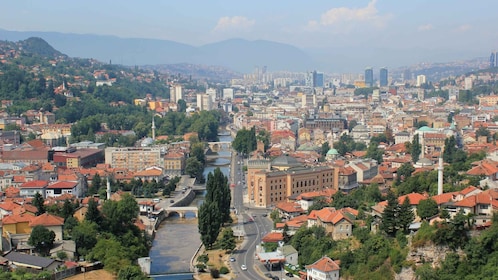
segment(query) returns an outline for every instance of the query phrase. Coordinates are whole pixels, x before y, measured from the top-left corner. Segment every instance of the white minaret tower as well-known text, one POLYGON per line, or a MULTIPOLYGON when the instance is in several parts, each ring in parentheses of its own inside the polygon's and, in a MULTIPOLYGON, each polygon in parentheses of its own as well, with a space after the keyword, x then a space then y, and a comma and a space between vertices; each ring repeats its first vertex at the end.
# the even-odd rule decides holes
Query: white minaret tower
POLYGON ((155 125, 154 114, 152 117, 152 127, 151 125, 152 131, 152 139, 155 140, 155 131, 156 127, 155 125))
POLYGON ((111 197, 111 189, 109 179, 109 177, 107 177, 107 186, 106 191, 107 195, 107 199, 108 201, 111 197))
POLYGON ((443 158, 441 157, 439 157, 438 172, 438 195, 444 194, 443 193, 443 169, 444 171, 443 162, 443 158))

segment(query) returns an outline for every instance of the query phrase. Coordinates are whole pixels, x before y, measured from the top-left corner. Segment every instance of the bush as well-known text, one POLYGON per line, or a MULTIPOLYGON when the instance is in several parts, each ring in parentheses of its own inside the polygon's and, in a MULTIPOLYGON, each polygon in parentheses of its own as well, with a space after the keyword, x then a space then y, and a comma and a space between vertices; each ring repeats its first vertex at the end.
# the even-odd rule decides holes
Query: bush
POLYGON ((228 274, 230 272, 228 268, 224 266, 220 268, 219 273, 222 274, 228 274))
POLYGON ((219 278, 220 273, 221 272, 217 269, 214 268, 210 270, 210 274, 212 278, 217 278, 215 279, 219 278))

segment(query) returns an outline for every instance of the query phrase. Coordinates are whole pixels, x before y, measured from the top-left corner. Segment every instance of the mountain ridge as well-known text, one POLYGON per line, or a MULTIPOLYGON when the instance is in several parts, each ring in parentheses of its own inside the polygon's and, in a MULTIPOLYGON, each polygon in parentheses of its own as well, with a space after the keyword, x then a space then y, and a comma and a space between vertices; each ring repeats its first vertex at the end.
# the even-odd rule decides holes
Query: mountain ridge
POLYGON ((303 71, 312 65, 311 59, 303 50, 291 45, 271 41, 259 40, 251 41, 238 38, 221 41, 196 47, 191 45, 168 40, 133 38, 123 38, 111 35, 79 34, 70 33, 27 31, 11 31, 0 28, 0 39, 12 41, 24 40, 31 37, 38 37, 43 39, 56 49, 72 57, 79 57, 92 58, 102 61, 131 66, 136 65, 175 64, 181 63, 204 64, 224 66, 240 72, 252 72, 255 66, 265 66, 273 70, 284 70, 303 71))

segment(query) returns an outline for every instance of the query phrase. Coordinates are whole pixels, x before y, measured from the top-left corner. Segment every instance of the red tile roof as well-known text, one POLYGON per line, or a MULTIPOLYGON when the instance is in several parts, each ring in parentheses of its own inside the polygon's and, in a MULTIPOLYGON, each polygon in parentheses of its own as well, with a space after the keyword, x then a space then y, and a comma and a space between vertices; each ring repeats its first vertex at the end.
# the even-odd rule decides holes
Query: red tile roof
POLYGON ((49 187, 46 188, 51 189, 71 189, 77 186, 78 183, 77 182, 59 181, 57 182, 55 182, 47 186, 49 187))
POLYGON ((340 270, 339 264, 335 261, 331 259, 328 257, 323 257, 311 265, 306 266, 306 269, 311 269, 316 270, 327 273, 328 272, 340 270))
POLYGON ((43 188, 47 187, 47 186, 49 182, 45 180, 36 180, 32 181, 29 181, 24 183, 19 187, 22 188, 43 188))
POLYGON ((271 232, 267 234, 261 239, 261 241, 267 243, 275 243, 284 239, 283 237, 283 233, 279 232, 271 232))
POLYGON ((276 205, 276 208, 284 212, 289 213, 304 213, 305 211, 301 208, 300 204, 293 202, 281 202, 276 205))
POLYGON ((31 220, 31 221, 29 225, 31 227, 38 226, 36 225, 47 226, 62 226, 64 223, 64 218, 56 216, 46 213, 43 214, 35 217, 31 220))
POLYGON ((429 197, 418 193, 412 193, 398 197, 398 203, 401 204, 405 201, 406 198, 409 198, 411 206, 412 205, 418 205, 421 199, 422 200, 426 199, 429 197))
POLYGON ((22 222, 27 223, 31 222, 34 217, 31 215, 19 214, 21 215, 12 215, 4 216, 2 220, 2 224, 11 224, 24 223, 22 222))

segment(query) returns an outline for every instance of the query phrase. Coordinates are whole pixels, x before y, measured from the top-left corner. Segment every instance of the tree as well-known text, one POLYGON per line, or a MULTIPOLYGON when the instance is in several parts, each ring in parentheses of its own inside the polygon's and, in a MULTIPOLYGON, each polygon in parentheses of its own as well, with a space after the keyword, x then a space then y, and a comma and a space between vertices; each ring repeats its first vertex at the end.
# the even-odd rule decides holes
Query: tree
POLYGON ((190 154, 191 158, 192 156, 196 158, 197 158, 198 161, 202 163, 203 167, 206 163, 206 158, 204 150, 204 144, 199 142, 200 143, 194 143, 191 148, 190 154))
POLYGON ((244 128, 240 130, 237 131, 237 135, 232 143, 232 147, 238 152, 243 154, 248 155, 253 151, 256 150, 257 145, 256 141, 255 128, 253 127, 249 130, 248 130, 244 128))
POLYGON ((412 164, 408 163, 404 163, 398 168, 397 172, 398 178, 405 180, 411 176, 411 175, 415 170, 415 169, 412 164))
POLYGON ((235 237, 233 233, 233 230, 229 227, 223 230, 221 239, 220 242, 219 240, 221 249, 222 249, 228 252, 233 250, 235 247, 236 246, 235 237))
POLYGON ((46 212, 45 206, 44 203, 44 199, 42 195, 38 192, 37 192, 34 197, 32 204, 37 208, 37 212, 36 215, 38 216, 46 212))
POLYGON ((187 159, 185 169, 186 174, 190 175, 193 178, 197 178, 195 179, 199 182, 203 181, 203 173, 204 167, 202 163, 195 157, 191 157, 187 159))
POLYGON ((55 233, 52 231, 43 226, 35 226, 32 230, 28 242, 29 245, 34 246, 36 251, 43 255, 48 255, 49 252, 52 247, 55 240, 55 233))
POLYGON ((450 137, 445 139, 444 149, 443 154, 443 158, 444 162, 450 163, 454 163, 456 159, 457 150, 455 137, 453 135, 450 137))
POLYGON ((414 136, 412 141, 410 153, 412 158, 412 162, 415 163, 418 161, 422 150, 422 148, 419 142, 419 136, 418 134, 414 135, 414 136))
POLYGON ((217 206, 219 213, 216 214, 220 217, 222 223, 228 222, 230 218, 230 211, 231 195, 230 190, 228 184, 228 178, 222 173, 220 168, 216 168, 214 171, 209 173, 206 185, 206 192, 205 201, 215 202, 217 206))
POLYGON ((141 271, 140 267, 139 267, 135 265, 129 265, 125 267, 120 269, 118 273, 117 279, 120 280, 145 280, 150 279, 141 271))
POLYGON ((77 250, 78 255, 82 256, 86 256, 97 243, 98 229, 98 225, 90 220, 85 220, 72 229, 71 239, 75 242, 77 250))
POLYGON ((399 223, 398 226, 399 229, 406 233, 409 227, 409 226, 413 221, 415 217, 411 207, 410 201, 408 197, 405 198, 405 199, 398 209, 399 209, 398 218, 399 223))
POLYGON ((85 220, 96 223, 98 226, 102 221, 102 216, 98 208, 98 205, 96 201, 92 198, 90 198, 88 203, 88 207, 87 211, 85 215, 85 220))
POLYGON ((399 210, 399 205, 394 193, 390 192, 389 192, 387 196, 387 201, 388 203, 384 210, 382 214, 382 220, 381 229, 389 235, 394 236, 397 230, 397 222, 399 210))
POLYGON ((218 236, 221 225, 221 220, 218 214, 218 206, 216 202, 210 201, 205 201, 199 208, 198 227, 202 242, 206 248, 210 249, 215 242, 218 236))
POLYGON ((322 157, 325 157, 326 156, 328 151, 330 150, 330 146, 328 142, 327 141, 323 143, 321 147, 321 153, 320 153, 322 157))
POLYGON ((421 200, 417 206, 417 213, 420 218, 425 219, 432 217, 437 214, 439 212, 437 203, 435 200, 431 199, 424 199, 426 200, 421 200))
POLYGON ((186 102, 184 101, 186 100, 180 99, 179 99, 177 103, 178 104, 177 109, 178 112, 186 112, 187 106, 186 102))

